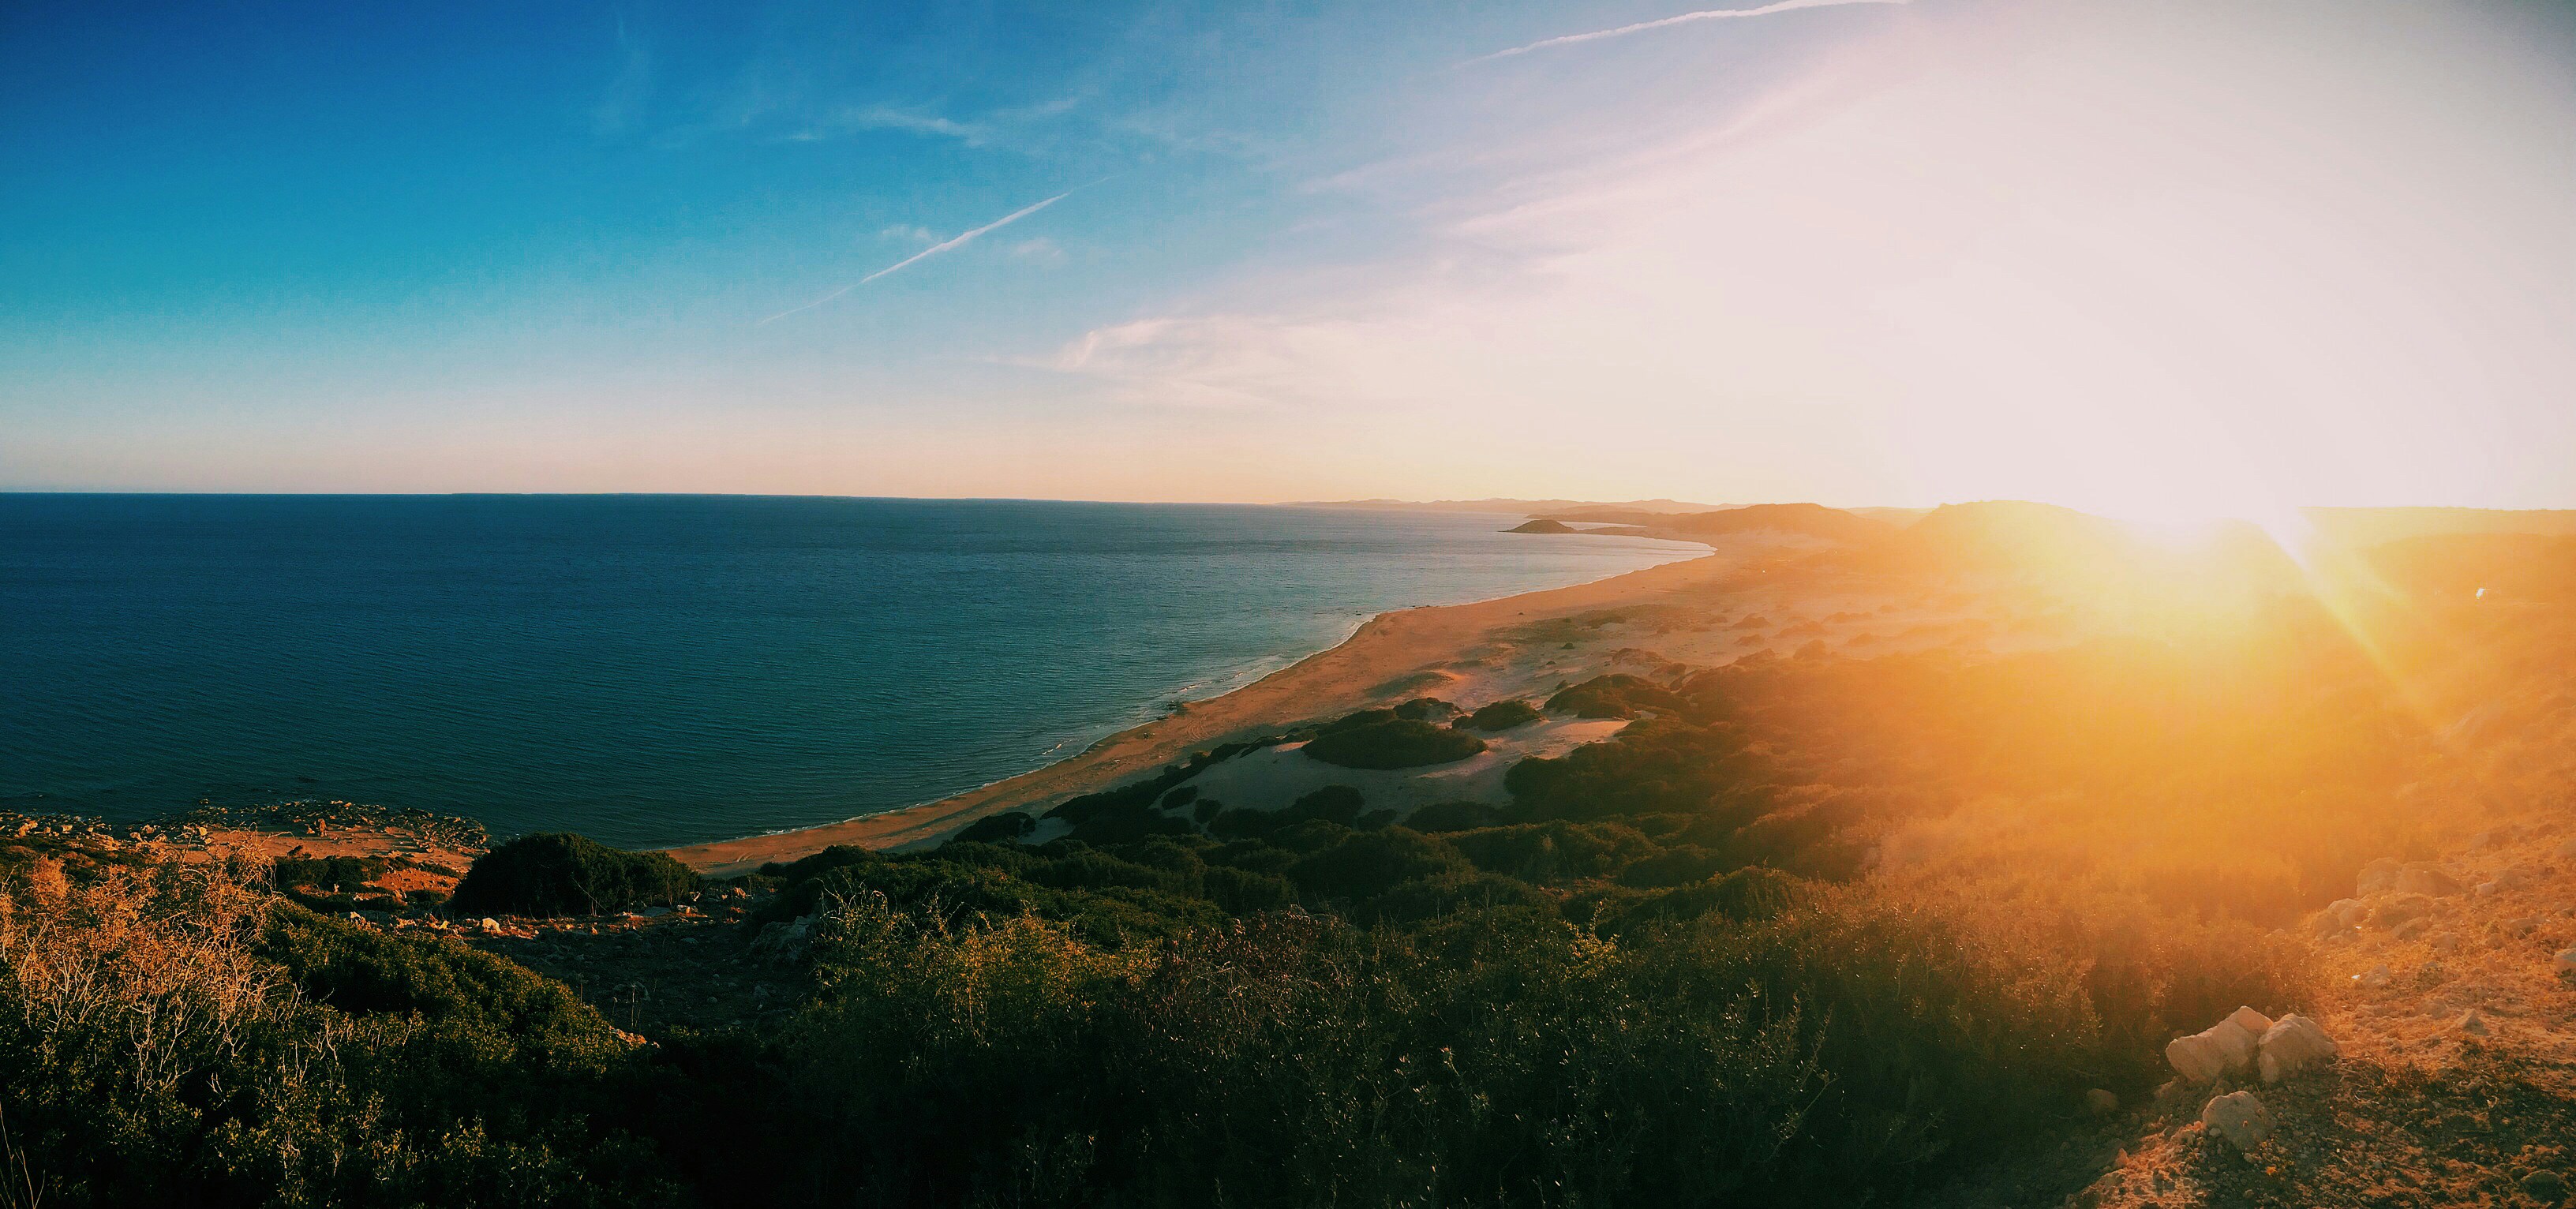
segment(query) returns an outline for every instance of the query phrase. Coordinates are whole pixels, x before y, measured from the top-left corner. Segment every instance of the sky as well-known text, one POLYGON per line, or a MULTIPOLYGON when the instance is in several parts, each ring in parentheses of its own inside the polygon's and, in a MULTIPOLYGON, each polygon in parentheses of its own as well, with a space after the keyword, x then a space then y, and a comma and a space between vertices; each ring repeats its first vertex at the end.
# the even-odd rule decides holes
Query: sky
POLYGON ((524 0, 510 5, 12 4, 0 19, 0 490, 681 491, 1174 500, 1538 497, 1905 505, 2021 497, 2152 519, 2321 503, 2576 508, 2576 5, 2417 0, 1805 0, 1694 10, 1692 0, 1455 4, 593 4, 524 0))

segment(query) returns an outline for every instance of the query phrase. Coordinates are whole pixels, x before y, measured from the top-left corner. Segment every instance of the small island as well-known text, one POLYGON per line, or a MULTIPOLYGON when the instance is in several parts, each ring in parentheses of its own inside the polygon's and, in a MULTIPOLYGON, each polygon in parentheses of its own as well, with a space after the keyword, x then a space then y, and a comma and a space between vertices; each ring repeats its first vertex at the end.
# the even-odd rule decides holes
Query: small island
POLYGON ((1576 534, 1584 531, 1552 519, 1541 518, 1531 520, 1505 532, 1521 534, 1576 534))

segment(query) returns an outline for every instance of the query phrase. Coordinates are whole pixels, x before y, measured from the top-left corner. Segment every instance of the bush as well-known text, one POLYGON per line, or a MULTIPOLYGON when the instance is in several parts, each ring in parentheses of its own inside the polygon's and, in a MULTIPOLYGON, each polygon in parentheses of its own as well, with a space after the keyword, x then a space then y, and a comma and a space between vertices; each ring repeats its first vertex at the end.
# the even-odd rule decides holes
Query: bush
POLYGON ((1496 825, 1504 821, 1502 810, 1485 803, 1466 800, 1454 800, 1435 803, 1419 808, 1403 822, 1407 827, 1426 834, 1469 830, 1496 825))
POLYGON ((1035 830, 1037 820, 1029 813, 1022 811, 1009 811, 981 818, 955 834, 954 840, 967 842, 994 843, 1017 841, 1035 830))
POLYGON ((1524 701, 1517 699, 1506 699, 1487 704, 1459 721, 1458 725, 1485 732, 1498 732, 1536 721, 1543 717, 1541 712, 1524 701))
POLYGON ((1570 713, 1585 719, 1612 719, 1633 718, 1648 710, 1668 713, 1679 712, 1684 703, 1676 693, 1641 677, 1623 673, 1614 673, 1595 678, 1559 691, 1545 705, 1548 713, 1570 713))
POLYGON ((1484 741, 1459 730, 1410 719, 1392 719, 1328 732, 1307 743, 1301 750, 1309 757, 1336 766, 1365 769, 1388 770, 1452 763, 1485 751, 1484 741))
POLYGON ((666 854, 622 852, 573 833, 542 833, 519 838, 494 848, 477 859, 455 889, 449 907, 461 915, 505 914, 539 916, 605 913, 649 905, 675 905, 699 887, 698 875, 666 854))

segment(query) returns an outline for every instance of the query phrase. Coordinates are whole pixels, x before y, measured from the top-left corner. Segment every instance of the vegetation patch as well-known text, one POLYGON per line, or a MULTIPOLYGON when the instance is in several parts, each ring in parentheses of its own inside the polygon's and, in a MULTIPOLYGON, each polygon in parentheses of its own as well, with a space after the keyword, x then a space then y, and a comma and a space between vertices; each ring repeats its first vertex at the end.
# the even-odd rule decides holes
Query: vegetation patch
POLYGON ((1472 729, 1488 732, 1497 732, 1514 728, 1538 720, 1544 715, 1525 701, 1517 699, 1507 699, 1486 704, 1456 724, 1472 729))
POLYGON ((1483 740, 1454 728, 1411 719, 1391 718, 1383 721, 1329 730, 1301 748, 1308 757, 1341 767, 1377 770, 1390 770, 1450 763, 1482 753, 1487 747, 1483 740))
POLYGON ((454 890, 448 906, 457 914, 546 916, 607 913, 643 907, 675 905, 699 888, 698 875, 665 854, 620 851, 572 833, 539 833, 503 843, 477 859, 454 890))

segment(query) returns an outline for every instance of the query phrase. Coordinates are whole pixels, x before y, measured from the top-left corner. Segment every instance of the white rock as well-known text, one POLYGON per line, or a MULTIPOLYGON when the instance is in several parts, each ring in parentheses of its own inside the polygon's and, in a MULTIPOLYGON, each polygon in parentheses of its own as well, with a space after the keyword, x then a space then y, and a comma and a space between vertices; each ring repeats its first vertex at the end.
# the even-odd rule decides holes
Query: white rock
POLYGON ((2260 1037, 2258 1065, 2263 1081, 2273 1083, 2288 1075, 2335 1059, 2339 1054, 2339 1047, 2312 1019, 2295 1014, 2286 1014, 2275 1023, 2260 1037))
POLYGON ((2250 1092, 2238 1091, 2214 1099, 2202 1110, 2201 1123, 2208 1129, 2221 1135, 2241 1153, 2250 1152, 2270 1138, 2275 1128, 2273 1118, 2263 1104, 2250 1092))
POLYGON ((2259 1035, 2248 1031, 2230 1019, 2198 1034, 2174 1039, 2166 1048, 2166 1057, 2178 1072, 2193 1082, 2207 1083, 2230 1071, 2243 1070, 2251 1065, 2256 1052, 2259 1035))

